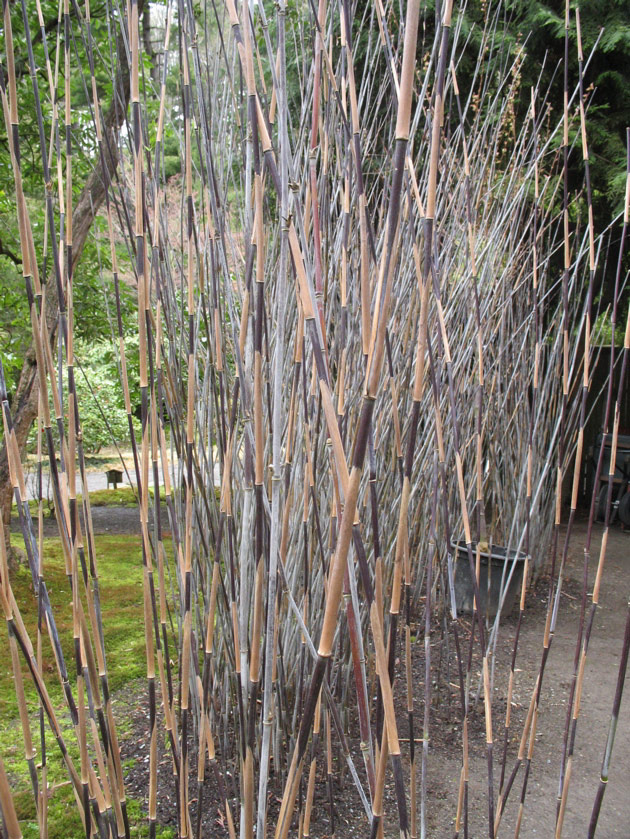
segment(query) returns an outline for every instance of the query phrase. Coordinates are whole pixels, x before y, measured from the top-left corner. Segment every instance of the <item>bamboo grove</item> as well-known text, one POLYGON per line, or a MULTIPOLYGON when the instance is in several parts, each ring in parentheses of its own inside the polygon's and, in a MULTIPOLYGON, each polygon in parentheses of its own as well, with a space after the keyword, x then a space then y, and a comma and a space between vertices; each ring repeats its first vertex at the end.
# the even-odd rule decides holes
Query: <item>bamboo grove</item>
MULTIPOLYGON (((117 289, 126 270, 137 293, 141 432, 136 435, 119 299, 111 299, 130 436, 141 525, 143 588, 137 597, 146 646, 146 738, 149 760, 146 812, 150 837, 158 830, 158 759, 166 753, 177 806, 177 836, 309 837, 316 808, 333 834, 337 775, 346 773, 362 836, 429 836, 433 690, 448 670, 457 704, 462 764, 450 836, 473 836, 470 790, 471 715, 481 700, 488 789, 474 835, 518 834, 524 816, 548 651, 552 644, 581 475, 596 309, 594 290, 603 259, 617 260, 613 330, 624 288, 623 253, 628 215, 628 191, 619 253, 608 254, 609 233, 593 226, 588 147, 588 57, 579 44, 579 77, 568 75, 569 30, 579 32, 579 10, 567 5, 563 103, 539 87, 524 91, 519 78, 527 47, 510 52, 501 45, 502 5, 488 2, 476 69, 464 88, 457 69, 466 44, 458 5, 442 0, 436 20, 420 3, 259 3, 167 1, 161 9, 159 74, 149 73, 141 30, 142 0, 106 0, 109 44, 95 40, 89 4, 60 0, 56 27, 45 28, 41 7, 3 0, 0 94, 13 167, 23 275, 37 359, 39 470, 47 461, 69 587, 74 646, 62 647, 48 593, 40 491, 39 515, 31 515, 4 377, 0 397, 13 487, 37 603, 37 633, 30 636, 14 596, 1 538, 0 597, 11 649, 15 688, 40 836, 47 836, 47 763, 53 751, 65 764, 86 837, 129 837, 127 797, 101 617, 102 600, 88 492, 74 347, 73 252, 73 77, 81 79, 90 105, 95 159, 103 164, 105 240, 117 289), (479 545, 502 544, 526 556, 506 704, 494 708, 495 650, 503 628, 479 609, 479 545), (523 722, 511 720, 511 697, 518 679, 518 641, 531 580, 549 571, 548 611, 540 641, 540 667, 523 722), (39 133, 47 231, 33 231, 21 180, 20 121, 16 61, 28 63, 39 133), (97 78, 103 53, 130 88, 113 168, 97 78), (454 543, 463 545, 474 584, 475 611, 466 623, 456 611, 454 543), (164 177, 165 133, 177 136, 182 169, 175 192, 164 177), (52 703, 41 661, 50 643, 65 703, 52 703), (223 834, 204 822, 210 796, 219 797, 223 834), (568 164, 576 156, 583 160, 584 186, 569 185, 568 164), (34 66, 33 39, 46 45, 46 66, 34 66), (25 701, 24 679, 36 685, 38 707, 25 701), (513 116, 517 96, 528 98, 527 119, 513 116), (15 54, 15 28, 27 54, 15 54), (45 313, 53 295, 54 326, 45 313), (177 93, 166 83, 176 68, 177 93)), ((594 592, 584 592, 558 794, 556 837, 562 834, 588 649, 606 550, 603 538, 594 592)), ((605 788, 630 641, 627 631, 602 772, 588 835, 594 835, 605 788)), ((618 389, 609 376, 606 422, 616 441, 630 342, 627 326, 618 389)), ((21 837, 8 777, 0 761, 0 803, 5 837, 21 837)), ((505 592, 516 563, 506 564, 505 592)))

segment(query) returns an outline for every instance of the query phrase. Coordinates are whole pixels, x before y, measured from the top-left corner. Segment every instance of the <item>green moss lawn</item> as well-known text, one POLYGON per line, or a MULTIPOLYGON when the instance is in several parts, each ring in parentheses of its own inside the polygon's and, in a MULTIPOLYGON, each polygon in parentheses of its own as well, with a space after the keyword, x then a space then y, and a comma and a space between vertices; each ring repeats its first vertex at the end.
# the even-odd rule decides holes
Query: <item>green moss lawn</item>
MULTIPOLYGON (((140 690, 145 672, 141 544, 139 535, 96 535, 95 540, 109 682, 116 710, 116 693, 127 687, 140 690)), ((34 839, 39 835, 15 696, 6 625, 3 620, 0 632, 0 749, 9 777, 25 839, 34 839)), ((49 839, 74 839, 84 835, 66 773, 58 757, 58 748, 47 727, 47 748, 49 764, 49 839)), ((44 574, 69 671, 73 670, 72 614, 70 585, 65 574, 64 560, 59 539, 49 538, 44 541, 44 574)), ((44 640, 44 667, 47 686, 63 727, 65 739, 73 758, 78 762, 78 751, 69 717, 65 710, 50 644, 47 635, 44 640)), ((29 570, 22 565, 12 579, 14 594, 32 641, 36 645, 36 602, 29 570)), ((40 763, 39 742, 38 703, 27 669, 24 665, 22 669, 35 746, 38 750, 35 763, 40 763)), ((141 837, 147 833, 143 802, 129 800, 132 836, 141 837)), ((116 714, 121 739, 130 733, 126 721, 116 714)), ((167 839, 174 834, 168 829, 157 834, 160 839, 167 839)), ((13 537, 14 545, 21 546, 20 537, 13 537)), ((108 492, 125 493, 129 488, 108 492)))

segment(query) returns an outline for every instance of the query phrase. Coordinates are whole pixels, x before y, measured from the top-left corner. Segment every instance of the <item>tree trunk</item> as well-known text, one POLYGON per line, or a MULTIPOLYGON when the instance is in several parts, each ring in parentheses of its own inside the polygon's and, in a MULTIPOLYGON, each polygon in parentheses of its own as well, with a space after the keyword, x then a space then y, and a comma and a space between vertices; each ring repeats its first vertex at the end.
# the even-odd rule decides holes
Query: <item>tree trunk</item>
MULTIPOLYGON (((32 422, 36 418, 38 409, 38 395, 39 387, 37 377, 37 367, 34 349, 31 345, 26 354, 20 376, 19 383, 12 401, 12 413, 17 442, 21 452, 24 448, 32 422)), ((0 454, 0 501, 6 542, 8 547, 10 540, 10 521, 12 498, 12 487, 9 472, 6 446, 4 442, 0 454)))
MULTIPOLYGON (((89 232, 95 217, 105 200, 106 192, 118 166, 119 158, 118 134, 126 116, 130 95, 129 72, 124 41, 120 34, 117 40, 117 54, 119 62, 112 101, 103 119, 103 153, 86 181, 72 215, 73 244, 72 255, 73 274, 80 259, 89 232)), ((11 412, 19 450, 22 455, 32 425, 38 414, 39 385, 34 346, 32 344, 26 354, 17 389, 12 400, 11 412)), ((10 544, 10 520, 13 493, 10 478, 6 445, 4 441, 0 450, 0 504, 7 548, 10 544)), ((48 282, 46 289, 46 320, 50 341, 54 344, 57 327, 58 305, 56 282, 48 282)), ((145 0, 139 0, 138 5, 141 13, 145 0)))

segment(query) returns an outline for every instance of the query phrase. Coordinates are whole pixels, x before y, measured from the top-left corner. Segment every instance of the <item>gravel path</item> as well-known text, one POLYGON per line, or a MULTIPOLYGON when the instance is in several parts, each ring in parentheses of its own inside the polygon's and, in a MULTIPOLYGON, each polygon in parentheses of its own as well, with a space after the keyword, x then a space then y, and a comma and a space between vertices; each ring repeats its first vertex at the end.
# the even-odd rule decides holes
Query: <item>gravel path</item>
MULTIPOLYGON (((103 506, 91 508, 94 533, 99 534, 140 534, 140 522, 138 509, 134 507, 120 507, 103 506)), ((56 519, 50 515, 44 515, 44 537, 55 537, 59 535, 56 519)), ((14 515, 11 521, 11 532, 21 532, 18 516, 14 515)), ((162 505, 161 510, 162 520, 165 524, 165 529, 170 529, 168 522, 168 514, 166 506, 162 505)))

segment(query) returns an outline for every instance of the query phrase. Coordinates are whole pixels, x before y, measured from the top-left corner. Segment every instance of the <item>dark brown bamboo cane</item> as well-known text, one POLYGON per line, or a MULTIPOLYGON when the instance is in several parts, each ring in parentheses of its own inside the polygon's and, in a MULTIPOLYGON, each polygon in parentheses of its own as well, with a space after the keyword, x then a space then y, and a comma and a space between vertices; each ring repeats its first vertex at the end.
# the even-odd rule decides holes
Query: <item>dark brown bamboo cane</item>
MULTIPOLYGON (((330 578, 317 664, 314 672, 295 750, 285 788, 275 839, 285 836, 288 829, 303 758, 315 708, 315 704, 328 659, 331 653, 334 628, 336 623, 342 583, 357 502, 359 485, 367 443, 367 436, 383 359, 384 328, 391 295, 392 252, 398 224, 399 198, 410 116, 411 92, 418 13, 418 7, 410 2, 407 15, 400 102, 398 112, 396 156, 398 179, 393 183, 389 217, 388 254, 382 261, 381 278, 386 272, 385 303, 375 320, 375 327, 372 332, 374 342, 366 378, 367 394, 365 398, 355 444, 352 473, 349 480, 336 555, 330 578)), ((401 835, 408 833, 403 791, 398 789, 401 835)), ((396 774, 402 783, 402 771, 398 752, 396 774)), ((377 631, 380 621, 374 612, 377 631)))
MULTIPOLYGON (((29 304, 38 369, 39 382, 43 393, 47 393, 43 347, 50 352, 50 346, 46 335, 45 320, 39 318, 39 305, 41 294, 36 263, 32 259, 32 233, 23 193, 20 166, 16 84, 12 42, 12 31, 9 7, 5 3, 4 12, 5 35, 10 54, 8 64, 9 102, 3 75, 0 79, 0 89, 15 180, 18 210, 18 221, 21 233, 22 268, 29 304)), ((21 522, 30 523, 30 514, 27 504, 20 460, 16 450, 17 442, 13 432, 3 374, 0 374, 0 398, 3 403, 3 420, 5 424, 5 440, 9 448, 13 447, 13 455, 9 450, 9 462, 13 456, 13 473, 11 481, 13 486, 21 522)), ((42 595, 47 617, 49 631, 64 684, 64 688, 71 712, 74 717, 74 703, 69 685, 65 662, 47 592, 44 587, 42 595)), ((37 563, 35 559, 33 538, 30 534, 25 541, 34 586, 37 586, 37 563)), ((50 417, 47 398, 42 398, 49 459, 54 458, 50 428, 50 417)), ((62 509, 62 505, 58 481, 52 481, 58 509, 62 509)), ((62 535, 62 540, 68 557, 67 546, 62 535)))
POLYGON ((534 345, 534 367, 532 381, 532 401, 528 436, 526 499, 525 549, 526 557, 524 566, 518 619, 513 646, 508 687, 504 734, 504 741, 495 826, 495 832, 498 831, 503 808, 504 785, 511 714, 511 708, 514 685, 517 651, 524 613, 529 569, 532 561, 531 528, 533 471, 535 451, 535 416, 538 403, 540 354, 540 322, 538 276, 538 209, 539 195, 538 136, 536 118, 536 92, 532 87, 531 94, 531 115, 533 139, 534 191, 534 207, 532 241, 532 284, 534 345))
MULTIPOLYGON (((533 716, 526 721, 526 727, 531 724, 530 743, 523 781, 515 839, 518 835, 524 808, 534 743, 534 738, 532 734, 536 727, 542 689, 544 672, 548 659, 550 646, 553 639, 554 623, 553 595, 559 597, 561 581, 556 588, 556 563, 561 520, 563 463, 566 440, 569 382, 569 295, 568 283, 571 263, 569 229, 568 169, 569 144, 569 100, 568 67, 569 17, 569 2, 565 6, 565 40, 563 98, 563 142, 562 146, 563 158, 563 201, 562 205, 564 270, 562 276, 562 358, 561 362, 562 382, 562 393, 559 437, 557 451, 554 530, 551 551, 551 567, 549 597, 543 640, 543 649, 538 677, 532 696, 534 704, 533 716)), ((519 757, 514 772, 524 757, 524 740, 527 735, 524 728, 519 757)), ((563 578, 560 571, 559 582, 563 578)), ((508 786, 514 777, 513 773, 508 786)))
MULTIPOLYGON (((565 733, 567 740, 566 750, 567 758, 566 770, 561 779, 561 789, 556 827, 556 836, 561 836, 568 792, 571 777, 572 761, 584 679, 586 659, 595 616, 599 603, 599 594, 607 546, 612 504, 612 491, 614 475, 616 468, 616 456, 621 412, 620 407, 621 394, 624 388, 628 365, 628 338, 630 334, 630 317, 626 326, 622 364, 614 411, 612 435, 611 456, 607 485, 607 499, 605 519, 590 610, 583 637, 578 638, 580 648, 576 653, 574 680, 575 686, 571 693, 571 722, 565 733)), ((619 264, 621 263, 629 212, 630 188, 627 187, 624 211, 624 227, 620 247, 619 264)), ((594 488, 599 484, 596 480, 594 488)), ((609 386, 613 385, 611 378, 609 386)), ((593 508, 591 504, 591 516, 593 508)))
MULTIPOLYGON (((563 559, 564 563, 578 500, 581 472, 587 399, 590 386, 591 314, 596 267, 595 254, 595 238, 590 173, 590 166, 584 105, 583 68, 584 61, 582 49, 579 8, 576 8, 576 22, 580 103, 580 117, 583 161, 585 170, 585 180, 588 214, 589 260, 589 274, 584 331, 583 383, 581 395, 581 404, 571 501, 571 507, 565 542, 563 559)), ((561 836, 563 819, 569 787, 575 730, 586 655, 587 643, 579 654, 582 643, 588 567, 588 553, 585 557, 582 606, 575 653, 573 678, 569 694, 559 785, 556 836, 561 836), (570 726, 574 729, 569 744, 569 731, 570 726)))
MULTIPOLYGON (((483 108, 470 108, 459 122, 469 126, 472 201, 484 232, 479 238, 479 308, 469 306, 473 289, 461 276, 456 219, 464 215, 466 186, 457 184, 458 159, 464 152, 449 116, 439 139, 444 158, 436 190, 439 242, 433 250, 436 276, 450 276, 437 311, 441 346, 429 367, 436 394, 422 395, 422 430, 412 450, 414 492, 405 511, 405 531, 396 545, 396 518, 380 512, 396 508, 401 496, 395 463, 387 459, 411 433, 414 364, 425 289, 414 230, 416 218, 423 219, 422 192, 431 167, 421 126, 422 105, 409 122, 415 146, 408 145, 394 182, 407 198, 398 209, 397 224, 387 221, 387 201, 380 200, 388 165, 374 160, 379 137, 393 116, 397 79, 387 21, 394 12, 390 2, 353 22, 346 3, 340 13, 346 43, 337 59, 331 35, 336 30, 333 12, 322 19, 313 8, 321 65, 316 121, 321 142, 315 167, 308 157, 313 132, 313 78, 310 53, 304 48, 308 24, 290 22, 304 88, 292 98, 299 104, 289 114, 282 102, 285 66, 270 41, 263 9, 244 7, 240 22, 227 8, 236 42, 222 43, 215 58, 205 21, 199 38, 188 3, 179 6, 182 71, 189 65, 185 95, 190 135, 182 134, 182 158, 192 172, 192 189, 185 170, 179 242, 166 225, 167 211, 178 188, 166 190, 160 171, 162 130, 153 156, 146 150, 135 206, 140 208, 144 248, 138 325, 144 332, 146 398, 137 476, 141 491, 148 659, 157 660, 179 802, 187 800, 188 764, 195 763, 198 797, 196 834, 207 809, 205 752, 216 778, 224 774, 225 789, 219 792, 230 834, 235 833, 230 801, 233 791, 226 773, 244 780, 238 765, 248 747, 253 758, 248 792, 238 803, 250 808, 252 828, 258 751, 258 821, 262 835, 271 785, 270 766, 280 788, 286 768, 283 744, 290 743, 302 716, 302 690, 310 656, 315 656, 311 635, 319 630, 320 604, 331 600, 331 583, 338 572, 340 598, 343 595, 347 625, 334 612, 329 657, 316 695, 325 720, 328 758, 339 741, 350 771, 354 770, 340 729, 339 701, 345 702, 352 667, 359 701, 360 738, 371 736, 362 704, 366 685, 363 627, 370 611, 377 641, 385 727, 377 722, 377 735, 384 738, 371 791, 374 791, 375 833, 384 834, 383 784, 396 721, 391 715, 397 645, 395 620, 384 626, 384 599, 394 595, 387 608, 398 615, 405 582, 407 709, 413 708, 410 605, 426 589, 425 644, 447 596, 431 583, 450 577, 454 568, 450 545, 436 552, 447 568, 426 566, 432 543, 450 542, 448 459, 453 456, 451 430, 443 412, 451 412, 461 443, 457 493, 465 517, 474 489, 467 487, 471 468, 476 474, 476 514, 480 514, 479 444, 484 438, 497 458, 520 457, 519 442, 530 419, 516 411, 509 370, 525 389, 528 381, 529 352, 523 339, 524 360, 509 332, 529 333, 532 317, 511 320, 530 305, 516 299, 524 288, 529 293, 528 268, 504 274, 493 254, 501 251, 529 266, 518 231, 530 219, 524 199, 496 201, 503 233, 491 231, 485 247, 486 225, 492 224, 486 199, 503 175, 491 152, 487 156, 479 115, 483 108), (346 458, 348 429, 358 423, 365 338, 369 354, 368 387, 386 352, 389 373, 386 389, 378 381, 362 400, 378 400, 367 423, 370 482, 349 475, 346 458), (175 567, 166 556, 161 536, 158 495, 152 520, 148 495, 149 471, 161 460, 176 559, 175 567), (383 53, 390 75, 380 84, 373 73, 358 73, 350 32, 362 30, 376 13, 380 29, 368 37, 366 66, 383 53), (295 332, 301 354, 295 387, 271 398, 278 382, 292 378, 277 358, 283 347, 275 323, 295 332), (460 399, 468 387, 475 386, 475 348, 481 335, 489 398, 480 415, 478 397, 470 410, 460 399), (374 330, 362 322, 369 307, 360 303, 368 256, 381 250, 381 268, 374 284, 374 330), (239 113, 238 61, 254 73, 248 128, 239 113), (288 296, 284 318, 280 313, 280 282, 291 262, 297 281, 297 300, 288 296), (439 499, 428 491, 433 435, 438 440, 439 499), (174 692, 167 646, 172 644, 170 618, 180 653, 179 681, 174 692), (319 229, 319 289, 309 235, 316 214, 319 229), (217 446, 222 492, 217 506, 210 476, 217 446), (264 243, 264 293, 257 295, 256 250, 264 243), (195 728, 198 753, 182 762, 180 746, 195 728), (248 468, 261 456, 275 466, 270 481, 248 468), (194 297, 183 316, 179 308, 180 275, 194 297), (357 181, 366 159, 371 167, 362 188, 366 210, 362 215, 357 181), (370 492, 372 528, 361 526, 365 490, 370 492), (278 483, 276 445, 287 445, 282 484, 278 483), (257 668, 263 716, 248 687, 257 668), (348 559, 352 540, 365 600, 359 596, 355 567, 348 559), (505 411, 505 427, 492 414, 494 397, 505 411), (508 312, 494 322, 493 293, 508 312), (277 551, 281 583, 277 597, 272 566, 277 551), (255 585, 254 563, 264 557, 262 584, 255 585), (188 729, 186 738, 174 711, 178 702, 188 729), (332 562, 325 533, 338 537, 332 562), (159 614, 151 580, 157 562, 159 614), (292 393, 303 385, 303 416, 292 393), (451 364, 456 373, 446 389, 441 380, 451 364), (341 570, 337 566, 342 538, 348 542, 341 570), (173 458, 161 412, 168 413, 173 458), (408 249, 415 259, 397 261, 396 252, 408 249), (495 285, 485 281, 497 267, 502 279, 495 285), (426 520, 436 521, 437 532, 428 539, 426 520), (245 258, 240 260, 240 236, 245 231, 245 258), (260 23, 268 54, 257 43, 260 23), (397 306, 389 305, 388 288, 393 285, 397 306), (199 671, 197 653, 203 644, 203 670, 199 671), (256 181, 254 154, 258 152, 260 181, 256 181), (367 214, 368 205, 376 223, 373 232, 367 214), (264 511, 261 543, 258 510, 264 511), (369 552, 375 550, 374 581, 369 552), (276 219, 277 193, 283 209, 276 219), (304 325, 310 337, 302 349, 304 325)), ((84 498, 84 519, 77 519, 76 460, 83 480, 79 421, 73 410, 68 430, 62 420, 75 391, 70 381, 76 360, 72 343, 72 286, 67 281, 67 235, 56 241, 68 323, 67 344, 62 340, 59 366, 48 347, 41 313, 46 295, 37 291, 34 240, 22 221, 34 291, 32 313, 58 430, 64 467, 53 477, 66 562, 72 577, 78 655, 76 701, 81 733, 82 783, 88 778, 89 818, 96 829, 113 827, 109 812, 115 810, 116 833, 125 832, 113 789, 124 803, 115 732, 98 737, 95 727, 101 708, 112 706, 104 688, 85 697, 104 673, 104 652, 93 628, 98 625, 97 575, 84 562, 94 553, 88 501, 84 498)), ((527 476, 530 507, 527 540, 536 542, 538 493, 547 493, 543 453, 556 392, 541 361, 540 455, 531 453, 527 476)), ((476 644, 472 645, 466 686, 456 626, 453 626, 464 708, 462 779, 458 822, 467 831, 469 760, 468 702, 471 706, 476 644)), ((494 526, 504 528, 511 503, 517 498, 516 534, 524 506, 512 477, 495 470, 488 475, 488 499, 504 491, 494 526)), ((529 774, 538 711, 538 682, 522 738, 521 761, 529 774)), ((63 201, 56 221, 66 212, 62 149, 53 142, 48 153, 52 173, 57 169, 63 201)), ((447 645, 439 656, 425 656, 425 715, 429 698, 429 678, 451 657, 447 645)), ((28 544, 38 580, 40 608, 46 622, 43 552, 28 544)), ((21 519, 30 528, 18 457, 11 455, 21 519)), ((300 792, 300 823, 311 831, 314 786, 300 792)), ((116 211, 124 221, 125 209, 111 186, 110 245, 115 257, 116 211)), ((547 339, 554 331, 544 322, 541 343, 552 365, 563 346, 547 339)), ((523 134, 505 176, 517 179, 526 146, 523 134)), ((481 98, 492 86, 493 70, 480 69, 474 79, 481 98)), ((540 211, 541 239, 553 241, 552 212, 540 211)), ((577 422, 571 400, 566 404, 565 451, 577 422)), ((90 43, 89 9, 74 21, 90 43)), ((179 834, 195 832, 181 806, 179 834)), ((289 831, 293 804, 283 810, 281 830, 289 831)), ((416 834, 414 781, 411 782, 411 831, 416 834)), ((502 128, 490 136, 487 148, 500 148, 502 128)), ((164 87, 158 120, 169 121, 164 87)), ((492 682, 491 667, 484 666, 485 698, 492 682)), ((541 249, 540 276, 547 277, 548 259, 541 249)), ((440 37, 432 47, 429 68, 437 61, 440 37)), ((582 260, 577 253, 570 273, 570 284, 582 260)), ((216 9, 217 30, 222 41, 222 11, 216 9)), ((427 725, 423 739, 423 759, 429 748, 427 725)), ((569 298, 570 331, 577 325, 569 298)), ((551 187, 540 204, 554 203, 551 187)), ((429 761, 424 760, 422 783, 426 784, 429 761)), ((549 310, 549 324, 556 324, 557 310, 549 310)), ((288 796, 296 795, 289 771, 288 796)))
POLYGON ((630 607, 627 614, 624 640, 619 663, 618 676, 615 691, 606 745, 600 775, 600 780, 596 794, 588 829, 588 839, 592 839, 595 835, 599 816, 604 796, 608 783, 611 759, 625 680, 630 650, 630 607))
MULTIPOLYGON (((614 743, 628 657, 628 649, 630 642, 630 619, 627 618, 623 649, 619 665, 618 676, 607 740, 600 775, 600 782, 597 790, 589 824, 589 839, 595 836, 599 816, 609 777, 611 755, 614 743)), ((630 213, 630 129, 627 129, 626 137, 627 147, 627 171, 623 227, 620 244, 615 285, 615 297, 611 319, 612 331, 611 356, 611 365, 613 362, 614 354, 617 302, 621 269, 630 213)), ((628 358, 630 351, 630 315, 627 320, 624 341, 623 359, 622 363, 623 367, 620 377, 619 394, 621 391, 621 383, 627 374, 628 358)), ((610 397, 613 378, 610 374, 609 381, 609 392, 607 402, 605 428, 607 427, 610 397)), ((603 450, 602 444, 597 465, 595 486, 597 486, 600 472, 603 450)), ((596 493, 594 489, 589 522, 589 526, 593 515, 596 493)), ((618 411, 615 405, 615 416, 618 411)))

